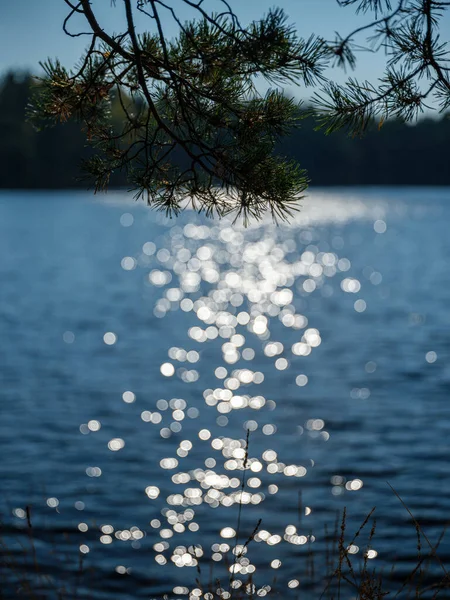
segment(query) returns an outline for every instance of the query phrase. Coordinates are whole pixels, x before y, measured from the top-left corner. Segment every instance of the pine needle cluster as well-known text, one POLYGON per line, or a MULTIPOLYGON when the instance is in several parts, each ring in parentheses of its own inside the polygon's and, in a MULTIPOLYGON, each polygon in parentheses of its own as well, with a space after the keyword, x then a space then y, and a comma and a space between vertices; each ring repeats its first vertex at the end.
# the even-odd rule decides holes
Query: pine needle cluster
POLYGON ((356 65, 356 55, 358 51, 384 51, 386 58, 386 70, 381 79, 375 83, 350 78, 343 86, 329 80, 315 96, 315 107, 321 113, 320 126, 328 133, 345 127, 353 134, 362 134, 375 117, 381 127, 387 118, 393 117, 406 121, 413 121, 426 109, 437 109, 442 113, 450 107, 450 44, 441 39, 441 22, 450 3, 436 0, 343 0, 337 0, 341 6, 355 6, 357 12, 372 13, 375 19, 354 31, 344 38, 338 37, 333 44, 338 64, 352 68, 356 65), (357 35, 367 35, 365 46, 356 44, 357 35))
POLYGON ((69 10, 63 29, 70 36, 88 35, 90 44, 75 70, 68 70, 57 60, 46 61, 28 116, 39 127, 73 119, 79 120, 95 153, 83 164, 97 191, 106 189, 114 173, 124 171, 136 198, 144 198, 150 205, 175 215, 189 202, 196 210, 221 216, 231 212, 244 218, 260 218, 268 211, 274 219, 288 219, 308 185, 307 173, 295 162, 276 153, 277 142, 301 122, 299 104, 279 91, 286 84, 321 85, 321 91, 315 94, 315 109, 327 133, 345 127, 353 133, 362 133, 375 116, 381 125, 390 115, 411 121, 423 110, 430 95, 442 111, 450 107, 448 46, 439 39, 439 22, 450 3, 428 0, 386 0, 337 0, 343 6, 354 6, 357 12, 374 13, 374 20, 345 37, 330 42, 316 36, 302 40, 282 9, 275 9, 244 27, 226 0, 220 0, 222 12, 207 12, 204 0, 121 0, 110 10, 123 10, 124 31, 110 35, 97 19, 91 0, 64 0, 69 10), (387 57, 387 74, 376 84, 349 79, 344 86, 325 79, 324 70, 332 62, 352 68, 356 65, 357 35, 370 32, 370 50, 385 50, 387 57), (84 19, 90 31, 72 32, 72 19, 84 19), (194 18, 182 23, 175 6, 191 9, 194 18), (114 102, 120 106, 121 125, 113 125, 111 110, 114 102), (169 18, 174 22, 179 35, 170 40, 165 32, 169 18), (274 87, 264 94, 258 93, 257 79, 274 87), (148 31, 139 32, 136 23, 148 22, 148 31))
POLYGON ((105 189, 113 173, 124 170, 137 198, 143 197, 153 206, 176 215, 189 197, 196 210, 221 215, 234 211, 238 216, 258 218, 268 210, 275 218, 284 219, 290 215, 308 182, 306 174, 295 162, 276 155, 273 151, 278 140, 299 123, 298 103, 274 89, 262 96, 256 92, 255 79, 260 76, 273 85, 300 79, 308 86, 320 79, 329 49, 320 38, 300 39, 280 8, 271 10, 265 17, 243 28, 226 3, 221 14, 210 14, 203 9, 202 2, 182 1, 198 12, 198 18, 182 24, 171 5, 160 0, 140 1, 132 7, 132 0, 121 2, 127 27, 123 33, 109 36, 99 24, 88 0, 76 3, 66 2, 72 8, 64 28, 75 14, 83 14, 92 30, 90 46, 75 72, 66 70, 58 61, 48 61, 30 115, 40 125, 76 118, 82 123, 88 139, 97 151, 84 166, 93 178, 96 191, 105 189), (138 11, 146 13, 154 26, 155 33, 137 34, 134 15, 138 11), (110 110, 113 97, 119 100, 123 114, 123 125, 118 132, 111 127, 110 110), (180 34, 172 40, 166 39, 161 21, 169 15, 176 21, 180 34))

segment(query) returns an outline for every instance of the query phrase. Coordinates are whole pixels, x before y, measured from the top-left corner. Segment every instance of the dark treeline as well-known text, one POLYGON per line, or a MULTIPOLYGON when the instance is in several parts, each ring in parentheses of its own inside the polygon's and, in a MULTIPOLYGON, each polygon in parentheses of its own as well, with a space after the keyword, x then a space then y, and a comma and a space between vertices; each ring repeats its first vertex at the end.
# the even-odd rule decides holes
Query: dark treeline
MULTIPOLYGON (((302 127, 282 142, 279 149, 284 154, 296 158, 307 171, 314 186, 339 185, 450 185, 450 120, 447 115, 437 120, 426 118, 411 126, 399 121, 387 121, 379 131, 375 123, 363 138, 351 138, 343 131, 326 137, 322 131, 314 131, 315 123, 311 117, 302 121, 302 127)), ((86 146, 85 137, 78 124, 71 122, 38 132, 26 121, 25 114, 31 87, 30 76, 9 73, 2 79, 0 90, 0 188, 63 188, 76 187, 85 188, 90 185, 80 177, 80 162, 90 151, 86 146)), ((113 184, 126 185, 125 180, 119 174, 113 184)))

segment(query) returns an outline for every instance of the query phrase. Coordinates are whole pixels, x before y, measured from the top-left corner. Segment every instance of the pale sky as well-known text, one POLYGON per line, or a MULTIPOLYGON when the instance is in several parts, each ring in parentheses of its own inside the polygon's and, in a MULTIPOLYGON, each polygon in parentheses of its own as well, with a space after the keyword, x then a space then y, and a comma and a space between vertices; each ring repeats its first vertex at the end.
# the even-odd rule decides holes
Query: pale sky
MULTIPOLYGON (((26 69, 39 74, 39 62, 51 57, 58 57, 65 66, 72 67, 80 56, 87 43, 88 37, 68 38, 62 30, 62 23, 69 10, 63 0, 0 0, 0 74, 9 69, 26 69)), ((244 24, 261 16, 274 6, 282 7, 289 16, 289 21, 295 24, 300 36, 307 37, 313 33, 332 40, 337 30, 343 36, 358 26, 367 22, 368 15, 355 15, 354 7, 340 8, 335 0, 230 0, 230 5, 244 24)), ((124 30, 124 8, 122 0, 116 0, 114 7, 109 0, 93 0, 92 4, 101 25, 106 31, 116 33, 124 30)), ((384 55, 364 52, 359 55, 359 66, 351 75, 363 79, 375 79, 383 73, 384 55)), ((443 40, 450 40, 450 9, 442 22, 441 35, 443 40)), ((167 0, 178 11, 183 20, 193 15, 184 9, 182 0, 167 0)), ((347 76, 341 70, 336 68, 330 74, 333 79, 343 82, 347 76)), ((169 37, 175 35, 176 27, 168 21, 165 29, 169 37)), ((73 20, 73 31, 88 30, 88 27, 77 28, 82 22, 73 20)), ((288 88, 298 97, 302 97, 306 94, 302 89, 288 88)), ((139 19, 140 30, 152 21, 143 17, 139 19)), ((204 6, 214 8, 218 6, 216 0, 206 0, 204 6)), ((359 38, 362 43, 365 38, 359 38)))

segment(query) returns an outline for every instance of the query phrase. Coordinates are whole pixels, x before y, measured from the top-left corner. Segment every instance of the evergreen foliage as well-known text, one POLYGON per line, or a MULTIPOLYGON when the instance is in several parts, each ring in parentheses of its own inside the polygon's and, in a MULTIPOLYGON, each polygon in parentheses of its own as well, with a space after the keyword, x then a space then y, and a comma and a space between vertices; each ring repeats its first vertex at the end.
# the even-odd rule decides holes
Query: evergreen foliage
POLYGON ((411 121, 431 105, 444 113, 450 106, 450 44, 441 39, 439 24, 450 5, 447 1, 429 0, 351 0, 337 0, 341 6, 356 6, 357 12, 373 12, 375 19, 342 38, 338 37, 334 43, 334 50, 338 64, 352 68, 356 63, 356 50, 384 51, 386 58, 386 70, 384 76, 376 83, 349 78, 346 84, 338 85, 332 81, 326 82, 321 91, 315 94, 315 108, 321 112, 320 124, 328 134, 342 127, 355 134, 363 133, 372 119, 378 118, 380 128, 389 116, 411 121), (364 34, 367 38, 366 48, 355 45, 358 34, 364 34))
POLYGON ((307 85, 320 78, 327 49, 322 40, 311 38, 306 41, 298 38, 293 27, 287 24, 283 11, 274 8, 266 17, 243 28, 225 2, 222 14, 210 15, 197 3, 183 0, 199 13, 199 19, 183 24, 170 6, 158 0, 137 3, 137 10, 150 10, 157 32, 139 35, 136 31, 131 0, 124 0, 127 30, 111 38, 101 27, 88 0, 71 6, 71 14, 83 13, 92 29, 92 41, 76 72, 69 72, 57 61, 48 61, 31 114, 34 121, 49 123, 67 120, 73 116, 81 121, 88 138, 99 151, 84 164, 94 178, 96 189, 105 189, 114 171, 124 171, 137 196, 145 196, 149 203, 170 213, 177 213, 188 196, 196 208, 221 215, 235 210, 246 218, 250 215, 257 217, 269 209, 274 217, 286 218, 307 184, 306 174, 294 163, 273 153, 275 143, 295 125, 298 112, 296 103, 276 90, 271 90, 263 97, 257 94, 253 81, 257 75, 275 83, 302 79, 307 85), (173 40, 165 39, 160 13, 164 9, 169 11, 179 25, 179 36, 173 40), (124 116, 124 125, 117 130, 111 129, 110 106, 112 94, 117 94, 124 116))
POLYGON ((195 18, 183 24, 170 0, 121 0, 114 9, 124 11, 124 31, 110 36, 98 21, 90 0, 64 0, 70 10, 63 27, 69 36, 89 35, 90 45, 75 71, 69 71, 57 61, 47 61, 29 112, 31 120, 40 127, 74 119, 80 121, 87 138, 96 151, 85 160, 84 168, 92 176, 96 190, 106 189, 114 173, 124 173, 137 198, 144 197, 149 204, 176 215, 189 197, 196 210, 221 215, 233 212, 247 219, 269 211, 274 218, 286 219, 291 214, 308 183, 306 172, 297 163, 276 151, 282 138, 299 125, 299 105, 275 88, 262 95, 255 88, 257 76, 276 86, 288 83, 323 84, 315 99, 321 125, 329 132, 346 126, 353 132, 364 131, 373 117, 380 115, 381 123, 391 115, 407 120, 414 119, 431 93, 444 111, 450 104, 450 86, 446 59, 448 47, 438 39, 438 22, 449 3, 432 0, 397 0, 395 8, 389 0, 337 0, 342 6, 355 5, 357 11, 374 12, 375 20, 347 36, 330 43, 316 36, 300 39, 281 9, 271 9, 267 15, 244 28, 226 0, 219 0, 224 10, 215 14, 206 11, 204 0, 182 0, 193 12, 195 18), (388 58, 388 71, 378 86, 350 79, 345 87, 324 80, 323 70, 333 58, 339 65, 355 66, 355 35, 372 31, 372 49, 385 48, 388 58), (73 16, 85 17, 90 33, 69 31, 73 16), (163 24, 168 16, 174 20, 180 34, 170 41, 165 35, 163 24), (152 30, 139 34, 134 20, 138 12, 146 16, 152 30), (122 124, 113 126, 110 108, 115 98, 121 106, 122 124), (428 87, 422 90, 419 80, 426 79, 428 87))

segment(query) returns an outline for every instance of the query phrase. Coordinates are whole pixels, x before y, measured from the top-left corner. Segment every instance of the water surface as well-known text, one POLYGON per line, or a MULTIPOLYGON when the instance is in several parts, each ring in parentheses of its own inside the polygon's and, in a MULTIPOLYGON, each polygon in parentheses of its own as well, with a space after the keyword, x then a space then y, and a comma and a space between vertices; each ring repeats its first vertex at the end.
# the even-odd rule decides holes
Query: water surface
MULTIPOLYGON (((450 421, 449 389, 450 191, 446 189, 316 190, 310 193, 298 218, 290 225, 259 224, 246 230, 230 221, 211 221, 188 212, 172 221, 130 201, 124 192, 95 198, 89 194, 3 192, 0 196, 0 448, 1 512, 9 553, 19 556, 21 539, 26 537, 25 506, 31 505, 35 542, 44 568, 57 582, 77 570, 80 551, 89 577, 80 583, 79 594, 94 598, 155 596, 174 591, 175 598, 196 587, 196 552, 200 565, 215 564, 215 575, 224 577, 226 560, 232 565, 239 506, 242 501, 240 545, 263 520, 233 578, 244 581, 251 573, 261 596, 272 587, 287 594, 305 574, 308 552, 324 556, 324 525, 333 526, 336 512, 347 506, 350 532, 375 505, 379 531, 372 544, 379 562, 395 560, 400 574, 408 570, 417 556, 414 526, 408 525, 409 515, 386 483, 394 486, 434 542, 447 521, 450 507, 448 468, 450 421)), ((450 550, 444 537, 439 553, 445 562, 450 550)), ((212 578, 206 565, 202 577, 212 578)))

